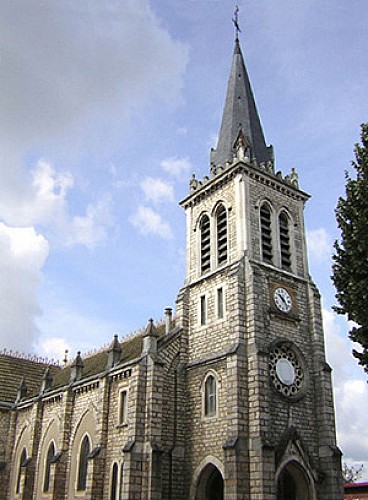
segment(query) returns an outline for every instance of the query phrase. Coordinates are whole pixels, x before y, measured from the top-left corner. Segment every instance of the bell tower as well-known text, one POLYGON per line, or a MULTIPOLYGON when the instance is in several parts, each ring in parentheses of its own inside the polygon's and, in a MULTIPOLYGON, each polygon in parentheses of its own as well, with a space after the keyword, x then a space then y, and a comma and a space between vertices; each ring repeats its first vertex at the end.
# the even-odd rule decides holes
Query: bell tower
POLYGON ((236 37, 221 126, 217 146, 211 153, 209 175, 199 181, 194 175, 190 181, 190 194, 180 203, 186 214, 186 279, 177 299, 177 321, 187 334, 186 374, 187 380, 187 415, 185 461, 191 499, 248 499, 252 500, 313 499, 334 500, 343 498, 340 468, 340 452, 336 445, 330 366, 326 363, 319 293, 308 272, 303 210, 309 196, 299 188, 297 173, 293 169, 287 176, 275 171, 273 147, 267 146, 238 38, 236 37))

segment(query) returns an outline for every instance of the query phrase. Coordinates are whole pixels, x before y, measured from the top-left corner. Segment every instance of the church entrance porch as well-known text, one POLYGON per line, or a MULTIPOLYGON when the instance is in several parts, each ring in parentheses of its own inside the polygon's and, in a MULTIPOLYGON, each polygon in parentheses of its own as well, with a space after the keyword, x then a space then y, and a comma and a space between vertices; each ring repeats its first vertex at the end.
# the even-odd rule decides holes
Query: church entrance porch
POLYGON ((224 483, 222 475, 220 471, 212 464, 207 464, 201 473, 198 480, 196 493, 195 500, 224 500, 224 483))
POLYGON ((280 473, 277 482, 277 500, 313 500, 314 498, 309 482, 308 477, 302 467, 297 462, 292 461, 286 464, 280 473))

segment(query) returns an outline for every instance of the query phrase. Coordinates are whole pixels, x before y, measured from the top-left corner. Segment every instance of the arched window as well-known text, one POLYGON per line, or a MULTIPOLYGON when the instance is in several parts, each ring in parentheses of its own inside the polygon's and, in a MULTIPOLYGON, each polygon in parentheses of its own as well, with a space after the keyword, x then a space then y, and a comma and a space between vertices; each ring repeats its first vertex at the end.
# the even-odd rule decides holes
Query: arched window
POLYGON ((50 446, 49 446, 46 458, 44 477, 43 492, 49 492, 50 486, 51 464, 52 464, 55 457, 55 447, 53 442, 51 442, 50 446))
POLYGON ((220 205, 217 210, 216 215, 217 244, 217 258, 218 266, 227 262, 228 253, 227 222, 227 213, 225 207, 222 205, 220 205))
POLYGON ((206 417, 215 416, 217 407, 216 394, 216 379, 214 375, 211 374, 207 376, 205 381, 204 392, 204 414, 206 417))
POLYGON ((77 490, 85 490, 87 482, 88 462, 88 457, 90 453, 90 441, 87 435, 84 436, 80 449, 79 458, 78 477, 77 490))
POLYGON ((201 220, 200 225, 200 233, 201 255, 201 273, 204 273, 210 270, 210 221, 208 216, 204 215, 201 220))
POLYGON ((282 269, 290 270, 291 266, 291 259, 290 242, 289 223, 289 219, 285 212, 282 212, 279 217, 279 229, 280 245, 281 265, 282 269))
POLYGON ((110 500, 117 500, 118 486, 118 465, 116 462, 113 464, 111 480, 110 496, 110 500))
POLYGON ((263 203, 260 209, 260 217, 261 239, 261 243, 262 259, 266 262, 272 264, 273 258, 272 238, 271 219, 271 210, 267 203, 263 203))
POLYGON ((20 492, 21 486, 22 468, 26 465, 27 459, 27 452, 25 446, 22 451, 19 463, 18 473, 16 487, 16 494, 19 494, 20 492))

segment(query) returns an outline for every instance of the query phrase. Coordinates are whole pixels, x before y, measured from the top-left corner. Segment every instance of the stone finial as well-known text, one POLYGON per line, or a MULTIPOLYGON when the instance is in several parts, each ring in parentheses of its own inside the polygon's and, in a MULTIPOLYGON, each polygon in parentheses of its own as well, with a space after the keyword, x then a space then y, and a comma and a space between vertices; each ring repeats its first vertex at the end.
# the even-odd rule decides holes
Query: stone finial
POLYGON ((118 339, 118 335, 116 333, 112 342, 108 350, 107 369, 111 368, 119 363, 122 350, 121 346, 118 339))
POLYGON ((45 392, 51 388, 53 381, 53 377, 51 372, 50 367, 47 367, 45 371, 42 379, 40 392, 41 394, 45 392))
POLYGON ((154 325, 152 317, 150 320, 149 318, 145 331, 144 336, 150 336, 157 337, 158 335, 156 327, 154 325))
POLYGON ((165 334, 168 334, 171 329, 172 325, 172 309, 170 308, 166 308, 165 311, 165 334))
POLYGON ((189 182, 190 192, 196 191, 198 189, 199 185, 199 181, 196 179, 195 174, 192 174, 192 176, 189 182))
POLYGON ((290 178, 290 182, 296 187, 298 187, 298 175, 295 168, 293 166, 291 173, 289 177, 290 178))
POLYGON ((81 357, 81 353, 79 350, 75 359, 71 366, 70 377, 70 383, 72 383, 81 379, 82 375, 83 368, 84 366, 83 361, 81 357))
POLYGON ((17 391, 16 403, 17 402, 18 402, 25 398, 28 390, 27 385, 25 379, 25 377, 22 377, 22 379, 17 391))
POLYGON ((157 343, 158 333, 153 323, 153 319, 149 319, 148 323, 143 336, 143 344, 142 355, 152 354, 156 354, 157 350, 157 343))
POLYGON ((217 169, 217 165, 216 167, 215 163, 211 162, 210 169, 211 178, 216 176, 218 172, 217 169))

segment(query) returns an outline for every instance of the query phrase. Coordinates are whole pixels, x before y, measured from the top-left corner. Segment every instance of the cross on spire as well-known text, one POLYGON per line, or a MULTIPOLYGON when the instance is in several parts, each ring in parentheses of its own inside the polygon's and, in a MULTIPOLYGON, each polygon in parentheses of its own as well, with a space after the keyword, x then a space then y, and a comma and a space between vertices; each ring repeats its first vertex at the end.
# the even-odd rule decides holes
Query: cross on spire
POLYGON ((238 21, 238 15, 239 9, 238 5, 236 5, 232 20, 233 23, 235 28, 235 39, 238 40, 238 36, 239 32, 241 32, 238 21))

